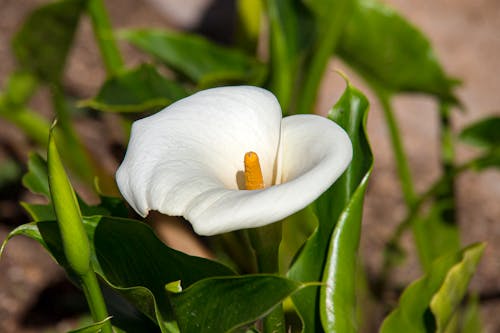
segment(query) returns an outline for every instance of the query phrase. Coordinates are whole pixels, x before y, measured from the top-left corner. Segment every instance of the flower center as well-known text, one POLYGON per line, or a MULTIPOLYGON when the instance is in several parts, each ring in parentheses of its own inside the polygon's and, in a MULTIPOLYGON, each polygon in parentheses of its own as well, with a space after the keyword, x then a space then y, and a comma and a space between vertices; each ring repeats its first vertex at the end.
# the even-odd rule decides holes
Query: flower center
POLYGON ((258 156, 255 152, 247 152, 244 157, 244 161, 245 173, 244 171, 245 179, 245 186, 246 190, 256 190, 264 188, 264 183, 261 169, 258 156))

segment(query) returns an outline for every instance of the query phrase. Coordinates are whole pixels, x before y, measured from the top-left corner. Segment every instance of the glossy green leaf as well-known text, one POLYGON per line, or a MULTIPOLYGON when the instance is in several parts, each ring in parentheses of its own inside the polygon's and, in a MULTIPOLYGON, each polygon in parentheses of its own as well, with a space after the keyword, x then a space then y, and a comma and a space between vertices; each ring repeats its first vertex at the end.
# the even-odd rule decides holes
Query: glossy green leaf
POLYGON ((351 17, 339 42, 338 53, 346 62, 366 78, 369 82, 392 92, 419 92, 431 94, 446 100, 456 100, 452 91, 456 81, 447 77, 436 57, 429 41, 420 31, 387 5, 377 0, 357 0, 351 17))
POLYGON ((77 26, 80 15, 84 9, 85 1, 77 0, 63 0, 47 4, 39 7, 31 13, 15 36, 12 42, 13 50, 17 60, 23 69, 25 69, 33 73, 42 80, 50 82, 58 82, 60 81, 77 26))
POLYGON ((304 324, 304 332, 321 332, 322 328, 319 318, 320 308, 324 321, 325 329, 332 327, 350 329, 351 317, 331 317, 331 310, 327 304, 333 302, 338 309, 344 307, 343 313, 353 313, 355 297, 352 284, 355 279, 356 260, 349 262, 348 258, 356 258, 357 246, 359 239, 362 199, 367 177, 371 170, 373 159, 367 140, 364 128, 368 107, 368 102, 365 96, 355 88, 348 84, 342 96, 329 114, 329 118, 338 123, 346 130, 350 137, 353 145, 353 161, 341 178, 326 192, 317 200, 314 206, 318 218, 319 224, 317 229, 307 242, 289 271, 289 277, 295 280, 304 281, 321 281, 324 277, 324 282, 328 285, 333 285, 331 278, 341 276, 335 283, 340 288, 345 288, 344 294, 337 294, 337 289, 322 290, 322 301, 320 306, 319 292, 308 289, 298 292, 292 297, 304 324), (347 260, 340 260, 334 256, 341 251, 347 260), (333 323, 334 318, 338 323, 333 323))
POLYGON ((222 265, 212 261, 187 255, 169 248, 160 241, 149 227, 143 223, 133 220, 108 217, 99 217, 99 223, 95 226, 94 241, 97 258, 101 265, 102 271, 109 281, 117 285, 124 286, 142 285, 155 292, 164 292, 164 288, 167 283, 180 280, 183 287, 186 288, 200 279, 212 276, 225 275, 233 275, 232 271, 222 265), (121 275, 120 272, 128 272, 121 275))
POLYGON ((239 51, 214 44, 199 36, 165 30, 145 30, 130 30, 122 32, 120 36, 144 51, 156 57, 172 69, 184 75, 197 84, 201 88, 230 83, 232 84, 243 83, 258 85, 263 81, 265 74, 265 68, 263 64, 239 51))
POLYGON ((487 118, 486 118, 469 125, 460 132, 459 138, 463 141, 472 145, 480 147, 489 149, 498 148, 500 145, 500 116, 492 116, 487 118))
POLYGON ((157 70, 152 65, 144 64, 134 69, 124 71, 108 79, 100 89, 97 95, 92 99, 80 102, 80 106, 88 106, 102 111, 121 112, 140 112, 155 109, 159 109, 164 107, 179 99, 186 97, 187 93, 184 88, 175 82, 168 79, 159 74, 157 70))
POLYGON ((436 260, 427 274, 407 287, 400 298, 398 307, 386 318, 381 327, 381 333, 396 333, 403 332, 414 333, 442 332, 460 300, 462 299, 466 291, 466 287, 475 271, 476 267, 485 247, 485 243, 479 243, 470 246, 459 252, 446 255, 436 260), (442 331, 437 331, 438 327, 442 331))
POLYGON ((105 324, 107 322, 112 318, 110 317, 107 318, 99 322, 77 329, 69 331, 67 332, 70 333, 97 333, 101 332, 101 329, 105 324))
POLYGON ((271 275, 248 275, 240 277, 212 278, 199 281, 181 293, 171 294, 170 298, 181 332, 217 333, 228 332, 236 328, 254 321, 265 314, 291 294, 301 288, 303 284, 280 277, 271 275))
POLYGON ((325 332, 358 332, 357 313, 356 282, 358 265, 357 264, 357 254, 361 231, 361 226, 364 197, 371 170, 369 170, 361 182, 338 220, 330 245, 328 257, 323 275, 323 280, 327 286, 321 288, 321 296, 320 311, 321 319, 325 332))
POLYGON ((350 135, 353 146, 353 161, 345 173, 345 178, 334 184, 327 194, 317 202, 317 209, 319 218, 331 222, 333 217, 339 217, 333 233, 323 274, 323 281, 327 286, 321 288, 320 316, 325 332, 357 332, 357 323, 356 294, 355 285, 358 265, 357 260, 357 254, 361 232, 361 227, 364 197, 366 188, 373 164, 373 158, 366 134, 366 124, 369 104, 365 96, 354 88, 348 85, 345 93, 329 114, 329 118, 341 125, 350 135), (339 216, 334 205, 339 200, 345 205, 339 216))
POLYGON ((106 305, 110 315, 112 316, 112 323, 115 333, 142 333, 146 332, 151 333, 159 333, 161 331, 155 320, 149 319, 146 315, 142 313, 118 292, 116 286, 114 289, 103 283, 100 284, 105 299, 106 305))
MULTIPOLYGON (((201 258, 190 256, 172 249, 161 242, 147 225, 138 221, 111 217, 95 216, 83 218, 85 229, 90 241, 92 266, 111 288, 117 291, 139 310, 160 326, 165 333, 172 324, 173 314, 165 289, 165 285, 171 282, 180 280, 183 287, 187 288, 194 283, 205 278, 216 276, 226 276, 235 274, 230 269, 216 262, 201 258)), ((58 225, 55 221, 42 221, 18 227, 9 234, 8 238, 18 235, 24 235, 36 240, 45 247, 58 263, 68 271, 70 277, 74 277, 65 257, 58 225)))

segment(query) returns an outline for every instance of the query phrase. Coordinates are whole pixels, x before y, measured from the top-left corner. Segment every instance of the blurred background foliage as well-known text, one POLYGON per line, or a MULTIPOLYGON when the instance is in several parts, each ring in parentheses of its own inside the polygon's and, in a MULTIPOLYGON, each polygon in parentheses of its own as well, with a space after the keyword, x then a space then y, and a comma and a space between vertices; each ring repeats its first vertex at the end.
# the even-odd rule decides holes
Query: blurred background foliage
MULTIPOLYGON (((411 295, 424 293, 417 282, 404 292, 399 307, 381 327, 384 332, 406 331, 397 317, 406 309, 432 310, 438 327, 448 324, 450 332, 476 332, 480 330, 479 310, 483 306, 498 309, 498 275, 500 271, 491 245, 486 249, 485 262, 475 289, 480 295, 471 294, 457 316, 452 317, 448 310, 459 304, 445 305, 439 301, 439 287, 446 281, 455 279, 443 267, 459 269, 477 261, 481 246, 448 258, 436 271, 434 260, 444 254, 459 251, 463 245, 480 240, 498 240, 498 207, 489 209, 498 198, 498 175, 492 171, 500 165, 498 104, 475 103, 458 85, 459 81, 443 68, 429 39, 416 26, 383 2, 372 0, 342 1, 215 1, 198 10, 193 5, 191 16, 169 9, 166 20, 159 12, 158 1, 117 3, 92 0, 67 0, 54 2, 0 4, 18 15, 4 37, 13 61, 1 71, 0 114, 3 128, 15 134, 11 139, 4 135, 0 162, 1 226, 4 233, 29 220, 16 201, 30 201, 22 205, 32 216, 48 214, 35 203, 44 203, 23 190, 21 183, 35 193, 49 194, 47 185, 39 182, 43 169, 43 158, 28 153, 32 150, 44 155, 51 121, 56 116, 60 122, 56 134, 64 162, 82 197, 93 205, 99 197, 118 196, 113 174, 124 153, 131 122, 198 90, 226 84, 248 84, 265 86, 276 94, 286 114, 316 112, 324 114, 343 89, 331 76, 332 69, 341 69, 367 90, 375 114, 368 124, 376 160, 373 183, 367 188, 368 202, 362 248, 360 265, 366 266, 367 307, 379 305, 364 321, 366 331, 375 331, 385 313, 394 308, 403 286, 421 274, 436 283, 433 293, 419 304, 413 304, 411 295), (465 124, 461 113, 485 106, 490 116, 465 124), (486 175, 479 190, 458 177, 487 169, 486 175), (401 104, 401 95, 415 105, 401 104)), ((206 243, 195 241, 190 253, 213 256, 206 243)), ((461 60, 465 64, 481 62, 481 47, 475 46, 475 57, 461 60)), ((18 319, 23 313, 4 305, 6 315, 18 319)), ((484 96, 495 95, 494 88, 483 82, 484 96)), ((162 218, 154 217, 150 219, 159 231, 166 223, 156 223, 162 218)), ((319 217, 325 208, 319 200, 315 209, 319 217)), ((82 311, 74 297, 70 302, 77 313, 82 311)), ((183 245, 171 240, 165 235, 165 241, 174 247, 183 245)), ((51 278, 38 278, 39 289, 51 278)), ((494 332, 500 324, 494 323, 485 330, 494 332)), ((9 263, 5 270, 12 271, 17 259, 9 263)), ((171 229, 180 228, 176 222, 167 222, 171 229)), ((471 35, 462 41, 467 45, 473 42, 471 35)), ((181 229, 180 235, 190 235, 190 230, 181 229)), ((34 255, 28 265, 37 266, 34 255)), ((2 287, 10 281, 3 276, 2 287)))

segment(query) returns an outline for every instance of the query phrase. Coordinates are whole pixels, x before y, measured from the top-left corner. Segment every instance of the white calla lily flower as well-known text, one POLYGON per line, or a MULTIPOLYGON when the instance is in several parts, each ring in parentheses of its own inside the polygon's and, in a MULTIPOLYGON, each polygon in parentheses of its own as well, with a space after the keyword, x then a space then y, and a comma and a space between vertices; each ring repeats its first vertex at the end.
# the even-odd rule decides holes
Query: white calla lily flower
POLYGON ((304 208, 330 187, 349 165, 352 157, 352 147, 348 136, 342 128, 328 119, 315 115, 296 115, 283 118, 279 104, 273 94, 264 89, 248 86, 238 86, 208 89, 180 100, 152 116, 136 121, 133 125, 127 153, 116 174, 118 186, 125 199, 142 216, 146 216, 151 209, 162 213, 186 218, 199 235, 212 235, 240 229, 259 227, 278 221, 304 208), (257 190, 246 190, 244 157, 247 152, 255 152, 259 158, 264 188, 257 190))

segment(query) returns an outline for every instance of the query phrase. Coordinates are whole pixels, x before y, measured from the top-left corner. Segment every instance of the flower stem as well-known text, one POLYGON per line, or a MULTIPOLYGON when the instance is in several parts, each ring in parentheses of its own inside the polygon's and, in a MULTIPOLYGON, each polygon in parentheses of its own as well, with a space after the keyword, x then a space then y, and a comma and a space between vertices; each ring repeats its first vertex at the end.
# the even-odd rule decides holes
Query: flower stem
MULTIPOLYGON (((90 310, 94 322, 99 322, 109 317, 106 306, 95 273, 91 267, 84 275, 80 276, 80 279, 84 294, 87 300, 90 310)), ((111 324, 109 320, 108 320, 101 329, 101 333, 113 333, 111 324)))
MULTIPOLYGON (((452 167, 428 188, 425 192, 418 196, 413 205, 408 212, 404 220, 400 223, 387 243, 386 242, 385 251, 387 253, 393 248, 399 248, 400 240, 405 231, 411 227, 417 218, 421 208, 424 203, 440 194, 448 186, 449 182, 461 173, 474 167, 490 156, 484 155, 472 159, 458 166, 452 167)), ((381 276, 379 280, 381 283, 387 280, 394 265, 394 263, 386 256, 384 256, 384 263, 383 263, 381 276)), ((383 286, 379 286, 379 289, 383 289, 383 286)))
MULTIPOLYGON (((259 273, 270 273, 272 274, 279 273, 279 247, 282 235, 282 223, 278 222, 262 227, 253 229, 249 229, 249 237, 256 256, 259 273)), ((284 313, 282 304, 278 304, 263 320, 264 333, 285 333, 285 328, 284 313)))
POLYGON ((305 76, 303 84, 297 91, 300 92, 300 96, 297 100, 297 106, 296 113, 309 113, 313 112, 323 75, 330 59, 333 55, 340 37, 342 31, 351 15, 351 12, 354 6, 354 1, 343 0, 341 1, 330 1, 326 6, 322 12, 315 12, 315 40, 314 45, 309 56, 308 63, 303 67, 308 69, 303 73, 305 76))
POLYGON ((47 139, 50 127, 50 123, 38 113, 24 106, 16 106, 8 108, 0 104, 0 116, 4 119, 10 122, 19 128, 28 137, 40 145, 45 147, 47 144, 47 139))
POLYGON ((443 190, 439 195, 441 199, 450 201, 450 206, 442 212, 443 222, 452 225, 456 225, 456 209, 455 186, 455 177, 452 173, 454 166, 454 156, 455 158, 453 135, 451 125, 450 112, 451 114, 450 106, 445 102, 440 102, 440 123, 441 131, 440 135, 441 155, 442 173, 450 176, 445 178, 447 181, 443 190))
POLYGON ((405 203, 408 209, 411 209, 416 200, 416 196, 412 178, 407 157, 403 148, 402 139, 394 114, 390 101, 390 98, 388 94, 378 91, 377 93, 382 106, 385 119, 389 130, 391 142, 396 161, 397 170, 400 181, 405 203))
POLYGON ((123 60, 115 41, 112 28, 104 4, 102 0, 88 0, 87 12, 91 18, 94 34, 98 44, 104 63, 108 75, 116 74, 123 66, 123 60))

